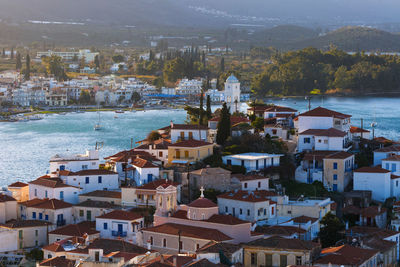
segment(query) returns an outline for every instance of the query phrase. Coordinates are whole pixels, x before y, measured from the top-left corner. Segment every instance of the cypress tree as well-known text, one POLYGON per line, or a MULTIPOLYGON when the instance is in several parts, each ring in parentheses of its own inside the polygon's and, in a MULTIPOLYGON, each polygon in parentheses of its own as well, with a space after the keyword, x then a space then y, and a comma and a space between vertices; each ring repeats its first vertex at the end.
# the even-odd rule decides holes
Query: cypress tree
POLYGON ((222 57, 220 63, 220 71, 223 72, 225 71, 225 66, 224 57, 222 57))
POLYGON ((14 49, 12 46, 11 51, 11 59, 15 58, 14 57, 14 49))
POLYGON ((211 119, 212 114, 211 109, 211 100, 210 95, 207 95, 206 111, 206 115, 208 119, 211 119))
POLYGON ((204 113, 203 105, 204 99, 203 92, 201 92, 200 100, 199 115, 199 125, 203 125, 204 113))
POLYGON ((97 54, 94 59, 94 63, 97 69, 101 68, 100 67, 100 64, 99 57, 97 54))
POLYGON ((25 74, 24 76, 25 80, 30 80, 30 59, 29 52, 26 57, 26 65, 25 74))
POLYGON ((222 145, 224 144, 227 139, 230 135, 230 113, 229 108, 228 108, 226 103, 224 103, 221 111, 221 115, 220 120, 217 127, 217 133, 216 140, 217 144, 222 145))
POLYGON ((16 56, 16 69, 19 70, 22 68, 21 56, 19 52, 18 52, 16 56))

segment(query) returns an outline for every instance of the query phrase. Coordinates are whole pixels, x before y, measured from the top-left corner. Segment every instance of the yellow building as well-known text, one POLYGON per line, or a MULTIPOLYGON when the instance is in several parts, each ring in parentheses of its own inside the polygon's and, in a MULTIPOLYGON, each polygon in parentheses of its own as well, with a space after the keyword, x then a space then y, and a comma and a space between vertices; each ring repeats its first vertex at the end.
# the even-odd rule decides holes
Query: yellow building
POLYGON ((213 144, 204 141, 194 140, 185 140, 168 146, 168 164, 184 164, 199 161, 213 154, 213 144))
POLYGON ((328 155, 324 157, 323 162, 323 166, 324 170, 323 174, 323 178, 324 185, 328 190, 333 191, 344 192, 347 187, 351 181, 353 174, 355 158, 353 154, 343 151, 339 151, 328 155))

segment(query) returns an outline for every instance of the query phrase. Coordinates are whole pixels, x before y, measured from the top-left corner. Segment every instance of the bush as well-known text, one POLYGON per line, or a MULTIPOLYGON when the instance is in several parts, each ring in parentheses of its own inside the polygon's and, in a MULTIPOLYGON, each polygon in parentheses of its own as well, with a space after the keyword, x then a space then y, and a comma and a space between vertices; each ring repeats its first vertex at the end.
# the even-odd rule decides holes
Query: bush
POLYGON ((35 248, 30 251, 25 254, 27 255, 25 255, 27 259, 32 260, 39 261, 43 260, 43 251, 39 248, 35 248))

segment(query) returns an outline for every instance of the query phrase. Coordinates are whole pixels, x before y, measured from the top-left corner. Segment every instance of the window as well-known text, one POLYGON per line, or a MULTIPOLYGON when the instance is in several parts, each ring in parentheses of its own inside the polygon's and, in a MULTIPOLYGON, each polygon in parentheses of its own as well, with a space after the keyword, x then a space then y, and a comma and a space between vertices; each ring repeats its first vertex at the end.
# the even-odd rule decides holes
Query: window
POLYGON ((396 181, 396 187, 398 187, 398 181, 396 181))
POLYGON ((23 230, 19 230, 19 239, 23 239, 23 230))
POLYGON ((108 224, 105 222, 103 225, 104 230, 107 230, 108 228, 108 224))
POLYGON ((280 266, 282 267, 286 267, 287 265, 287 255, 280 255, 280 266))
POLYGON ((240 215, 242 215, 243 211, 242 213, 242 208, 240 208, 240 215))
POLYGON ((320 139, 318 139, 318 143, 321 143, 322 140, 320 139))
POLYGON ((49 191, 45 190, 45 198, 48 198, 48 192, 49 191))
POLYGON ((264 217, 266 214, 266 209, 264 209, 264 217))
POLYGON ((247 216, 250 216, 250 210, 248 208, 247 212, 247 216))
POLYGON ((258 188, 262 187, 261 186, 261 182, 258 182, 258 188))
POLYGON ((34 196, 37 196, 37 189, 34 189, 34 196))
POLYGON ((265 265, 268 267, 273 266, 272 263, 272 255, 270 254, 265 254, 265 265))
POLYGON ((189 140, 192 140, 193 138, 193 132, 189 132, 189 140))
POLYGON ((184 151, 185 158, 189 158, 189 151, 184 151))
POLYGON ((48 215, 46 213, 45 218, 45 220, 48 221, 49 219, 48 215))
POLYGON ((98 176, 98 183, 101 184, 102 182, 102 176, 98 176))
POLYGON ((89 184, 89 177, 85 177, 85 183, 88 184, 89 184))
POLYGON ((296 256, 296 265, 302 265, 302 257, 300 256, 296 256))
POLYGON ((251 253, 251 265, 257 265, 257 254, 255 253, 251 253))
POLYGON ((179 250, 182 250, 183 248, 183 242, 181 241, 179 241, 179 250))
MULTIPOLYGON (((274 213, 274 206, 272 206, 271 209, 271 214, 273 217, 274 213)), ((288 213, 289 213, 289 212, 288 211, 288 213)))
POLYGON ((79 216, 82 217, 84 216, 84 210, 79 210, 79 216))
POLYGON ((272 134, 275 135, 277 134, 277 130, 276 129, 272 129, 272 134))
POLYGON ((87 170, 88 169, 88 165, 82 165, 82 170, 87 170))
POLYGON ((390 164, 388 163, 385 164, 387 170, 391 169, 390 168, 390 164))
POLYGON ((35 230, 35 236, 38 236, 38 230, 35 230))
POLYGON ((163 152, 161 150, 159 153, 159 157, 163 157, 163 152))
POLYGON ((196 244, 196 251, 200 248, 200 244, 196 244))
POLYGON ((261 210, 259 209, 257 213, 258 216, 262 215, 261 214, 261 210))
POLYGON ((19 244, 20 249, 23 249, 23 242, 21 240, 19 244))
POLYGON ((153 237, 151 235, 150 240, 150 244, 153 245, 153 237))
POLYGON ((32 218, 35 219, 36 219, 36 212, 32 212, 32 218))
POLYGON ((225 206, 225 213, 228 213, 228 208, 229 207, 225 206))
POLYGON ((337 184, 333 184, 333 191, 336 192, 337 190, 337 184))
POLYGON ((396 172, 396 164, 394 163, 392 163, 392 172, 396 172))
POLYGON ((206 214, 202 213, 202 220, 205 220, 205 215, 206 214))
POLYGON ((231 159, 228 159, 227 161, 227 165, 232 165, 232 163, 231 159))
POLYGON ((309 137, 305 138, 304 137, 303 141, 305 144, 309 144, 311 141, 309 137))
POLYGON ((248 184, 246 183, 244 183, 244 188, 246 188, 247 190, 248 184))
POLYGON ((36 239, 35 241, 35 245, 37 248, 38 244, 38 241, 36 239))
POLYGON ((48 259, 52 258, 52 255, 50 254, 48 254, 48 259))
POLYGON ((337 174, 334 174, 333 176, 333 180, 337 180, 337 174))
POLYGON ((163 247, 167 247, 167 241, 164 237, 163 242, 163 247))
POLYGON ((324 140, 324 144, 328 144, 328 140, 324 140))
POLYGON ((43 218, 43 214, 41 213, 39 213, 39 220, 42 220, 43 218))
POLYGON ((64 198, 64 192, 62 191, 60 191, 60 199, 63 200, 64 198))
POLYGON ((338 165, 335 161, 333 164, 333 169, 337 169, 338 167, 338 165))
POLYGON ((245 164, 244 160, 241 160, 241 165, 243 168, 245 164))

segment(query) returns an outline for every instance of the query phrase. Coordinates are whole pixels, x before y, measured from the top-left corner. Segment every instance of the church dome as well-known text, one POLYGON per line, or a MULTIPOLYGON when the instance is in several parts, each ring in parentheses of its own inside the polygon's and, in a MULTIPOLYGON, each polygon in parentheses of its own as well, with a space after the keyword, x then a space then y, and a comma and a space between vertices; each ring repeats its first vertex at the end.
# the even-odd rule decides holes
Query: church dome
POLYGON ((189 204, 188 205, 189 207, 198 208, 210 208, 217 207, 219 206, 210 200, 206 198, 201 197, 193 201, 189 204))
POLYGON ((235 83, 239 82, 237 78, 232 74, 227 78, 226 82, 235 83))

